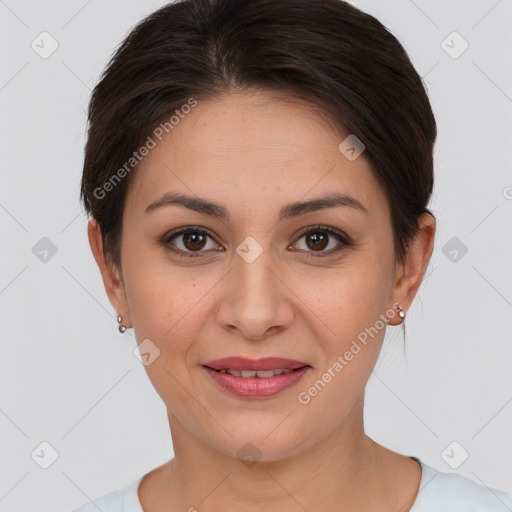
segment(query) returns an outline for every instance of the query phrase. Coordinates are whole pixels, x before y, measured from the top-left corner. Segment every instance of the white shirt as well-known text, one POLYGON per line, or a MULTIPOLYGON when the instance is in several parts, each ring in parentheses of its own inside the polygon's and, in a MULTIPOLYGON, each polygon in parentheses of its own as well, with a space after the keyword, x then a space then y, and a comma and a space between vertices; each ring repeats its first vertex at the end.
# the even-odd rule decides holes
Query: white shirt
MULTIPOLYGON (((469 479, 456 474, 440 472, 415 458, 421 464, 422 470, 419 493, 410 512, 512 512, 512 494, 487 487, 476 483, 469 479)), ((89 502, 72 511, 73 512, 121 512, 144 512, 138 497, 138 487, 144 475, 132 481, 123 489, 111 492, 96 500, 95 503, 89 502)))

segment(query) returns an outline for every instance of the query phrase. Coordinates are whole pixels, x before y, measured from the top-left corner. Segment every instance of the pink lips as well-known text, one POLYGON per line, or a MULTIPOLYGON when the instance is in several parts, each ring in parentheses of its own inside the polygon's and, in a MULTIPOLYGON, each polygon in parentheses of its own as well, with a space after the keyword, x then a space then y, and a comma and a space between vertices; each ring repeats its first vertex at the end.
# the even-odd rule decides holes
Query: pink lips
POLYGON ((205 363, 203 367, 213 380, 224 389, 237 396, 256 399, 270 397, 275 395, 298 382, 311 367, 306 363, 289 359, 274 357, 255 360, 239 357, 228 357, 205 363), (291 372, 266 378, 256 377, 244 377, 218 372, 222 369, 241 370, 252 370, 261 371, 277 369, 284 369, 293 370, 291 372))

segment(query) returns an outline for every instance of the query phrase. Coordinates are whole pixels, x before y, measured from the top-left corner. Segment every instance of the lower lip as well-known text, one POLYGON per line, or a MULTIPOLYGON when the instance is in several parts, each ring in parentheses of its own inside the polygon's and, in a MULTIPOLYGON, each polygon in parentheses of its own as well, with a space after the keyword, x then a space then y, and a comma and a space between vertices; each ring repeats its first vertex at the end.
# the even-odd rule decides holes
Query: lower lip
POLYGON ((230 374, 218 372, 208 367, 203 366, 212 379, 224 389, 239 397, 249 398, 253 399, 271 397, 292 386, 298 382, 307 372, 311 367, 307 366, 288 373, 267 378, 251 377, 247 378, 234 376, 230 374))

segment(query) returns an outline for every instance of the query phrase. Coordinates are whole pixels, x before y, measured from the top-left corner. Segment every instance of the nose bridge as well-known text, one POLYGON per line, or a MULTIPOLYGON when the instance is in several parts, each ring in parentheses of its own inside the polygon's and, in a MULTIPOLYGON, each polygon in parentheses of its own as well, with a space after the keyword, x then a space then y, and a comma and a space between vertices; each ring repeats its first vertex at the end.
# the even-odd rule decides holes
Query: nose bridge
POLYGON ((257 309, 253 312, 256 314, 258 310, 264 311, 263 305, 270 306, 274 298, 274 288, 276 288, 275 275, 271 267, 276 267, 269 249, 263 250, 257 254, 255 249, 251 247, 247 253, 243 253, 243 244, 237 249, 237 255, 233 258, 235 286, 235 294, 238 300, 247 306, 253 306, 257 309))
POLYGON ((219 315, 219 320, 225 327, 229 326, 238 328, 247 338, 262 338, 269 329, 288 325, 292 319, 293 315, 284 286, 276 276, 278 272, 275 260, 270 249, 255 244, 253 240, 246 240, 237 248, 232 261, 233 266, 229 283, 225 289, 219 315))

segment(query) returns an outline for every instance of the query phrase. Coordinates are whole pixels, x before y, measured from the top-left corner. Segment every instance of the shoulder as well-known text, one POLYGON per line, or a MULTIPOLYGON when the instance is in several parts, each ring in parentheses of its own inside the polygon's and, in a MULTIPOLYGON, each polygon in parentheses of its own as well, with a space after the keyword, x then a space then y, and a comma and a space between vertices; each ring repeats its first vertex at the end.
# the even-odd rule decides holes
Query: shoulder
POLYGON ((138 498, 138 486, 143 477, 142 476, 130 481, 127 486, 121 489, 115 490, 101 497, 80 506, 71 512, 98 512, 99 509, 103 512, 143 512, 143 511, 138 498))
POLYGON ((460 475, 441 472, 419 461, 422 467, 422 477, 416 502, 410 512, 439 512, 443 511, 458 512, 507 512, 512 510, 512 494, 485 486, 460 475))

